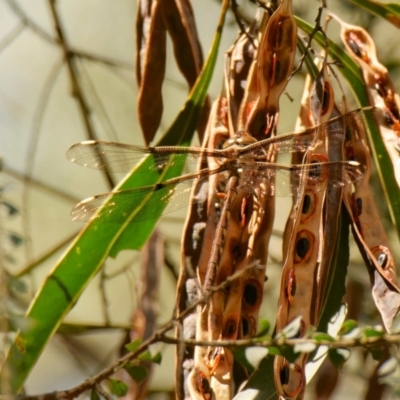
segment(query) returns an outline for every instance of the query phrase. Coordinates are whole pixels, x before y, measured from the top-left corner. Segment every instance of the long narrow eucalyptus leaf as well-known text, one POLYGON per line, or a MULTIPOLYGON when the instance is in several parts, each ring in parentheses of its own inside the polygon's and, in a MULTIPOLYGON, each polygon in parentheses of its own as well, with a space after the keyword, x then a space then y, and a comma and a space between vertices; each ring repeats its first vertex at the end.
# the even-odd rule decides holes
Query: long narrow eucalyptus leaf
POLYGON ((394 25, 398 28, 400 28, 400 4, 394 3, 388 3, 386 4, 375 1, 361 0, 349 0, 358 6, 363 8, 369 12, 374 14, 383 18, 394 25))
MULTIPOLYGON (((123 248, 139 248, 147 239, 154 227, 162 209, 158 210, 154 220, 134 224, 134 228, 129 231, 129 247, 126 239, 117 243, 124 231, 139 212, 143 202, 137 204, 138 208, 131 211, 127 218, 127 222, 123 224, 101 224, 101 220, 89 223, 76 238, 44 282, 28 311, 26 316, 29 328, 20 331, 16 337, 3 363, 0 373, 0 383, 7 382, 12 393, 19 393, 24 383, 48 341, 57 329, 63 318, 73 306, 88 284, 99 270, 113 248, 114 255, 123 248)), ((200 77, 196 82, 183 109, 159 145, 176 144, 188 145, 195 129, 198 115, 205 98, 216 60, 227 6, 226 0, 222 5, 221 16, 212 47, 200 77)), ((161 180, 182 172, 174 166, 165 169, 162 177, 158 174, 136 173, 142 169, 148 170, 152 162, 152 158, 146 158, 122 183, 118 188, 119 190, 137 186, 153 184, 161 180)), ((7 388, 0 388, 1 393, 7 388)))
MULTIPOLYGON (((384 144, 377 125, 366 120, 367 130, 370 147, 379 176, 383 191, 385 195, 392 220, 397 230, 398 237, 400 238, 400 190, 397 184, 394 173, 394 169, 384 144)), ((358 103, 362 107, 370 106, 366 85, 360 68, 351 58, 347 53, 331 40, 329 42, 329 53, 332 58, 339 61, 343 68, 339 68, 339 70, 345 78, 353 92, 358 103)), ((299 28, 309 34, 312 32, 313 27, 299 18, 295 18, 299 28)), ((325 38, 319 33, 315 36, 315 40, 321 45, 325 45, 325 38)))

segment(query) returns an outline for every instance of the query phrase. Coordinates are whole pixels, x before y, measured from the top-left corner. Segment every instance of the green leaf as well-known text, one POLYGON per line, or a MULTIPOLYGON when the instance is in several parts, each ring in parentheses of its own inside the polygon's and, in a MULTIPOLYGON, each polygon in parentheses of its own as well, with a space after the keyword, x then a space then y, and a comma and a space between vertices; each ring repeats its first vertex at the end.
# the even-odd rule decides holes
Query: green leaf
POLYGON ((328 328, 342 306, 343 298, 346 292, 346 282, 347 270, 349 262, 350 253, 349 242, 349 229, 350 219, 348 214, 346 208, 342 205, 338 221, 338 234, 330 266, 329 275, 324 293, 323 305, 322 306, 317 328, 319 332, 328 332, 328 328))
POLYGON ((256 336, 254 337, 261 338, 267 335, 270 329, 271 325, 269 321, 264 319, 261 319, 259 322, 259 330, 256 336))
POLYGON ((108 385, 110 392, 118 397, 121 397, 126 395, 128 391, 128 386, 123 382, 116 379, 114 379, 110 378, 109 380, 108 378, 108 385))
POLYGON ((334 340, 334 338, 330 335, 326 333, 321 332, 317 332, 313 334, 312 334, 311 338, 319 342, 324 341, 329 341, 333 342, 334 340))
POLYGON ((365 327, 362 332, 365 337, 368 338, 380 338, 384 336, 384 332, 382 328, 382 327, 375 328, 373 327, 365 327))
POLYGON ((160 365, 162 361, 162 354, 159 352, 158 352, 152 357, 151 361, 156 364, 160 365))
POLYGON ((352 331, 358 327, 358 325, 356 321, 349 319, 351 320, 346 320, 343 324, 338 334, 341 336, 349 334, 352 331))
POLYGON ((124 367, 124 368, 136 383, 140 384, 141 383, 145 380, 148 375, 148 370, 144 366, 133 364, 129 364, 124 367))
POLYGON ((350 356, 350 351, 346 349, 330 349, 328 352, 329 359, 336 368, 340 369, 350 356))
POLYGON ((278 355, 282 355, 283 354, 281 350, 281 347, 272 346, 268 346, 267 348, 268 350, 268 354, 276 356, 278 355))
MULTIPOLYGON (((100 269, 109 254, 115 257, 123 249, 138 249, 144 244, 154 228, 158 218, 162 213, 161 207, 155 211, 154 220, 130 224, 145 204, 145 199, 136 204, 140 209, 132 210, 128 216, 126 222, 121 224, 113 223, 102 224, 98 221, 94 221, 86 225, 70 246, 68 250, 60 261, 56 264, 51 273, 46 279, 29 308, 26 318, 32 321, 33 327, 26 332, 21 332, 17 335, 3 364, 0 373, 0 382, 4 382, 11 376, 8 384, 13 393, 19 392, 49 339, 54 333, 64 317, 75 304, 86 287, 100 269)), ((213 45, 202 72, 191 92, 185 105, 159 145, 176 144, 188 145, 195 129, 200 110, 206 96, 208 87, 216 61, 226 10, 224 6, 221 12, 220 23, 215 35, 213 45)), ((148 157, 116 188, 120 190, 156 183, 160 178, 160 174, 149 174, 148 168, 152 163, 152 159, 148 157), (137 173, 145 169, 147 173, 137 173)), ((173 165, 164 172, 164 179, 181 173, 180 169, 173 165)))
POLYGON ((139 338, 125 345, 125 348, 129 351, 133 353, 137 350, 142 343, 142 339, 140 338, 139 338))
POLYGON ((372 356, 375 361, 379 361, 381 360, 383 355, 385 351, 384 347, 380 346, 381 347, 368 347, 368 350, 372 356))
POLYGON ((400 28, 400 5, 395 3, 390 3, 386 4, 375 1, 361 0, 349 0, 353 3, 357 5, 374 14, 383 18, 387 21, 391 23, 398 28, 400 28))
POLYGON ((151 351, 147 351, 139 355, 138 359, 142 361, 152 361, 152 356, 150 352, 151 351))
POLYGON ((232 351, 233 355, 235 359, 242 367, 246 369, 246 370, 249 374, 253 373, 255 369, 254 368, 247 358, 245 353, 246 349, 244 347, 241 347, 237 348, 233 348, 232 351))
POLYGON ((249 399, 256 400, 278 400, 278 395, 275 388, 274 377, 274 371, 273 367, 274 359, 273 357, 265 357, 261 362, 259 366, 253 374, 252 374, 247 382, 241 390, 234 398, 233 400, 245 400, 249 399))

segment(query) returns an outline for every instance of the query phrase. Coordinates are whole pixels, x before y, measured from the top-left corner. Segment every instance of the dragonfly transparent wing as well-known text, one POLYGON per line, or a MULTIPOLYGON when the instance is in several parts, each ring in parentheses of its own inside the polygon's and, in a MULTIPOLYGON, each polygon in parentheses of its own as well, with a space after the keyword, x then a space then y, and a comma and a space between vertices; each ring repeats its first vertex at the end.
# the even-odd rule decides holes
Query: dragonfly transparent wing
POLYGON ((362 177, 361 165, 357 162, 327 162, 311 164, 303 164, 287 166, 283 165, 257 162, 253 164, 243 164, 241 167, 243 176, 241 189, 249 192, 258 187, 268 195, 273 196, 284 197, 291 196, 294 191, 298 190, 300 183, 303 182, 302 177, 307 176, 305 183, 315 191, 318 192, 326 189, 327 184, 335 186, 342 186, 347 183, 354 182, 362 177))
POLYGON ((86 167, 97 169, 106 169, 111 172, 128 172, 147 155, 152 155, 154 159, 154 165, 153 170, 162 170, 166 165, 169 162, 175 165, 181 165, 187 163, 197 163, 199 159, 204 156, 200 148, 191 147, 189 148, 175 146, 167 147, 149 147, 126 144, 114 142, 100 141, 85 141, 73 145, 67 151, 66 156, 70 161, 86 167))
POLYGON ((121 223, 134 216, 134 221, 137 222, 154 219, 159 216, 159 210, 161 206, 166 206, 162 213, 165 214, 172 212, 188 205, 192 185, 194 181, 184 181, 175 185, 155 185, 136 188, 103 194, 86 199, 76 205, 71 212, 71 216, 74 221, 85 222, 98 219, 102 222, 116 222, 121 223), (135 215, 135 207, 138 211, 135 215))
POLYGON ((374 107, 368 107, 353 111, 337 117, 317 126, 298 132, 287 133, 273 138, 263 140, 250 145, 243 149, 242 154, 254 154, 257 161, 261 161, 265 156, 266 149, 272 147, 277 154, 285 153, 302 152, 307 150, 315 138, 317 132, 326 131, 325 136, 330 143, 337 141, 343 142, 349 131, 364 126, 364 120, 370 121, 375 119, 382 120, 382 111, 374 107))

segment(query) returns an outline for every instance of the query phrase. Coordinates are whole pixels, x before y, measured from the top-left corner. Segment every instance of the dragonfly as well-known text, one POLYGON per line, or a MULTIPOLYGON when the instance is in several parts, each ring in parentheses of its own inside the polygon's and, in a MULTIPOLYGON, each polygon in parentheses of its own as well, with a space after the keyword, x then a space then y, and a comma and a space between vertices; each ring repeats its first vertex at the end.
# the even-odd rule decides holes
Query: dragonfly
MULTIPOLYGON (((72 209, 71 216, 74 221, 86 222, 98 219, 102 222, 124 222, 129 214, 133 204, 143 199, 148 199, 134 219, 138 222, 153 219, 155 210, 165 206, 163 215, 188 205, 193 183, 219 173, 234 174, 239 177, 239 190, 255 195, 255 188, 260 188, 268 195, 282 197, 290 196, 304 173, 308 173, 308 184, 312 184, 317 192, 324 189, 324 178, 328 177, 332 185, 342 185, 360 179, 362 175, 362 167, 359 162, 352 160, 336 162, 320 162, 320 160, 306 164, 283 165, 267 161, 271 150, 278 154, 306 151, 316 136, 317 130, 326 129, 331 143, 335 141, 343 142, 348 134, 347 128, 360 124, 363 118, 374 118, 377 109, 372 107, 356 110, 304 131, 288 133, 259 141, 244 132, 240 132, 223 143, 222 147, 215 149, 207 148, 172 146, 149 147, 105 141, 85 141, 72 145, 65 155, 70 161, 89 168, 106 169, 111 172, 130 172, 146 155, 153 157, 153 163, 149 170, 161 172, 170 164, 177 165, 212 158, 216 161, 217 166, 213 168, 205 168, 151 185, 106 193, 85 199, 72 209)), ((191 200, 196 203, 196 197, 191 200)))

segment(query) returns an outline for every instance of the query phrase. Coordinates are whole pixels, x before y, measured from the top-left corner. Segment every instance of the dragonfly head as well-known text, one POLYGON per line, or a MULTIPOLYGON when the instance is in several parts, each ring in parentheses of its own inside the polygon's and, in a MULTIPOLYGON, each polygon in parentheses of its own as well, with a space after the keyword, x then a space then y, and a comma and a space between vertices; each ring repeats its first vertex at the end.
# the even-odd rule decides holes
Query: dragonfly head
POLYGON ((244 131, 239 131, 239 132, 235 134, 235 136, 225 141, 223 148, 225 149, 232 146, 241 147, 245 147, 258 141, 255 138, 244 131))

